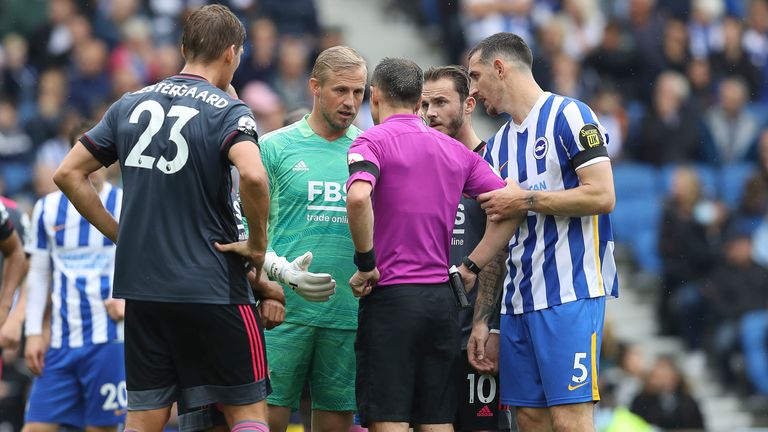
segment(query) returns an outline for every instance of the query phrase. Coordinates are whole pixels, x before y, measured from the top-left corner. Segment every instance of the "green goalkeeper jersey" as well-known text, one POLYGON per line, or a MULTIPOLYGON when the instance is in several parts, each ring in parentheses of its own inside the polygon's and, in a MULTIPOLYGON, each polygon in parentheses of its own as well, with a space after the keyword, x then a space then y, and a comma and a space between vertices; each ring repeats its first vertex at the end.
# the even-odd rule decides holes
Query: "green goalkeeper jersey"
POLYGON ((268 233, 269 249, 291 261, 307 251, 312 251, 314 257, 309 271, 331 274, 337 283, 336 292, 328 302, 307 302, 289 288, 284 286, 286 297, 286 322, 328 328, 353 329, 357 327, 358 303, 348 283, 356 268, 353 263, 354 248, 347 223, 345 183, 348 177, 347 152, 352 142, 362 131, 352 125, 345 135, 331 143, 318 135, 310 128, 306 115, 302 120, 265 135, 259 139, 262 159, 268 175, 270 184, 270 209, 268 233))

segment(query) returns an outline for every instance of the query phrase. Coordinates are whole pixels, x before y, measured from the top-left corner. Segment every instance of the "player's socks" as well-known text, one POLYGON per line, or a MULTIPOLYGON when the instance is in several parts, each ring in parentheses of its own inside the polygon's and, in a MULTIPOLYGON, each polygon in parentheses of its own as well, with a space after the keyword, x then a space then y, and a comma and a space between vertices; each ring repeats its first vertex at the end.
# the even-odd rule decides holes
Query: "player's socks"
POLYGON ((251 421, 247 420, 236 423, 232 428, 230 432, 269 432, 269 428, 267 424, 259 421, 251 421))

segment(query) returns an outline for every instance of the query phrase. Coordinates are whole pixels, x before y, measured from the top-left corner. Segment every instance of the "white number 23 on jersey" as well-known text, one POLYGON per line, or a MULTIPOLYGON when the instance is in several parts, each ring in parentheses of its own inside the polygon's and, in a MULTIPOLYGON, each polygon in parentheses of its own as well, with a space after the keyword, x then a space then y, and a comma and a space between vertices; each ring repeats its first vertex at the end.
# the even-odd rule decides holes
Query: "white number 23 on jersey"
POLYGON ((177 172, 186 164, 189 154, 188 142, 181 134, 181 130, 199 111, 189 107, 173 105, 168 112, 167 117, 177 117, 171 128, 168 139, 177 146, 176 156, 169 161, 162 156, 155 162, 156 158, 142 153, 150 144, 153 138, 161 129, 165 120, 166 114, 161 104, 153 100, 148 100, 139 104, 130 115, 129 123, 134 124, 138 123, 141 114, 147 111, 151 114, 148 125, 132 148, 125 161, 125 166, 149 169, 156 168, 166 174, 172 174, 177 172))

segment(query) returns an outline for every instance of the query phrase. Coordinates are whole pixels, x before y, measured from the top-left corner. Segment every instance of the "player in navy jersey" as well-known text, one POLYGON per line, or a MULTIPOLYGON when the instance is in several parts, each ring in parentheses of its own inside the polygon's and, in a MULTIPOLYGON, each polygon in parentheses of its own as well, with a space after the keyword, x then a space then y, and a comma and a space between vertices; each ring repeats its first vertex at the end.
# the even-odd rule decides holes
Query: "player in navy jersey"
MULTIPOLYGON (((485 39, 469 52, 469 68, 472 84, 470 93, 484 103, 488 114, 506 113, 512 118, 489 140, 486 158, 509 182, 506 188, 478 196, 491 220, 525 216, 509 247, 508 274, 504 284, 500 336, 500 382, 502 403, 518 407, 517 420, 520 431, 593 431, 593 405, 599 398, 597 375, 606 295, 616 296, 618 291, 610 217, 615 201, 611 166, 606 148, 609 139, 593 112, 582 102, 543 91, 532 77, 532 52, 521 38, 511 33, 499 33, 485 39)), ((493 312, 496 289, 482 289, 478 294, 473 330, 468 345, 471 364, 481 361, 488 333, 487 320, 493 312)), ((468 280, 473 279, 467 267, 484 265, 496 251, 479 247, 467 259, 461 269, 468 280)))
MULTIPOLYGON (((168 418, 172 403, 178 401, 180 411, 209 404, 220 403, 233 431, 267 430, 265 398, 270 391, 262 328, 247 275, 250 264, 252 279, 258 281, 267 244, 268 184, 258 149, 255 121, 247 105, 227 94, 233 74, 239 64, 245 32, 241 22, 223 5, 207 5, 192 13, 184 24, 181 47, 186 63, 181 73, 124 96, 110 107, 98 125, 84 136, 63 161, 53 179, 82 215, 117 245, 113 296, 126 299, 125 339, 128 410, 126 430, 161 430, 168 418), (86 178, 91 172, 119 161, 125 185, 120 225, 104 207, 86 178), (237 167, 242 211, 250 223, 250 237, 238 243, 237 223, 231 197, 230 165, 237 167)), ((282 292, 265 284, 253 284, 260 297, 285 301, 282 292)))

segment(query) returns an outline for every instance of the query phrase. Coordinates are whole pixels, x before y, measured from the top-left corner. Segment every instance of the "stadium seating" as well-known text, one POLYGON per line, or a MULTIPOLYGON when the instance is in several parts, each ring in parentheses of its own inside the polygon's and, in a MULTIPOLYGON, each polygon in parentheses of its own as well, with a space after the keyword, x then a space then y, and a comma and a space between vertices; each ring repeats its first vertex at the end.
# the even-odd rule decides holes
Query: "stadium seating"
POLYGON ((658 177, 656 168, 650 165, 639 163, 624 162, 614 165, 613 170, 614 182, 617 200, 632 199, 645 200, 658 198, 658 194, 657 179, 658 177))
POLYGON ((739 205, 744 192, 744 186, 749 177, 755 173, 755 165, 748 163, 740 163, 738 164, 733 164, 722 167, 719 172, 718 192, 719 198, 731 209, 736 209, 739 205))
MULTIPOLYGON (((716 198, 718 195, 718 177, 719 177, 717 169, 711 166, 702 164, 689 164, 698 174, 704 197, 711 198, 716 198)), ((670 193, 673 175, 677 168, 684 166, 679 164, 671 164, 663 166, 660 170, 661 174, 661 188, 660 192, 662 196, 666 196, 670 193)))

